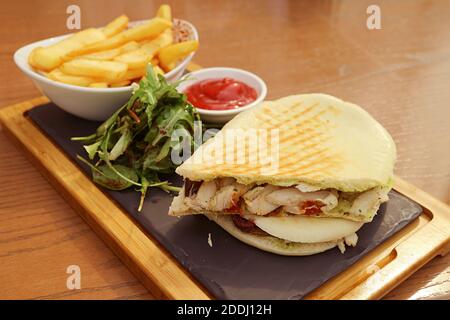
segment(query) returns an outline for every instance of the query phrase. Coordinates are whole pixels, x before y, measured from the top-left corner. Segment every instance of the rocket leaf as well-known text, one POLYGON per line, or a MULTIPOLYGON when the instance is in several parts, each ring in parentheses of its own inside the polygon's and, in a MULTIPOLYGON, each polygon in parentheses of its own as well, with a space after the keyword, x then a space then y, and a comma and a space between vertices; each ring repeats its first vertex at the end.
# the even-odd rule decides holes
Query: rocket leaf
POLYGON ((140 81, 129 101, 117 110, 111 117, 101 124, 93 134, 85 137, 75 137, 71 139, 83 143, 89 159, 95 163, 92 163, 80 157, 78 158, 91 167, 93 179, 96 183, 112 190, 122 190, 136 185, 142 196, 139 208, 141 211, 144 198, 150 187, 158 187, 166 191, 176 191, 180 189, 172 186, 166 181, 160 181, 159 173, 173 173, 177 165, 173 163, 170 157, 172 149, 177 145, 170 140, 175 130, 181 129, 185 131, 192 150, 194 146, 194 121, 201 121, 196 109, 187 100, 185 95, 177 91, 176 84, 169 84, 163 76, 155 74, 151 65, 147 70, 147 76, 140 81))

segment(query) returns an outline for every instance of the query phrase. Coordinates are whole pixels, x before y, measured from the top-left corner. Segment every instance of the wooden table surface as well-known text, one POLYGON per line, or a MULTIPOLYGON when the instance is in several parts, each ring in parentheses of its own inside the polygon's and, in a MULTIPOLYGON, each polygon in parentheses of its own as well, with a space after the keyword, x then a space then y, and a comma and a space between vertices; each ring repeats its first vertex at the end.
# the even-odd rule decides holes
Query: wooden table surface
MULTIPOLYGON (((170 1, 175 16, 191 21, 198 29, 202 43, 194 61, 204 66, 232 66, 256 72, 267 82, 269 99, 304 92, 325 92, 359 104, 365 108, 389 130, 396 142, 398 150, 397 174, 446 203, 450 204, 450 18, 450 1, 427 0, 375 1, 216 1, 170 1), (366 9, 373 2, 381 7, 381 30, 368 30, 366 9)), ((151 299, 150 294, 4 135, 0 134, 0 298, 15 299, 151 299), (78 265, 81 269, 81 290, 68 290, 66 286, 68 265, 78 265)), ((67 6, 75 3, 81 7, 82 27, 101 26, 123 12, 133 20, 152 17, 160 2, 147 0, 119 1, 100 0, 92 1, 21 0, 4 2, 1 6, 0 105, 5 106, 40 95, 30 80, 20 73, 11 58, 16 49, 30 42, 66 33, 67 6)), ((391 292, 386 299, 450 299, 450 255, 436 258, 391 292)))

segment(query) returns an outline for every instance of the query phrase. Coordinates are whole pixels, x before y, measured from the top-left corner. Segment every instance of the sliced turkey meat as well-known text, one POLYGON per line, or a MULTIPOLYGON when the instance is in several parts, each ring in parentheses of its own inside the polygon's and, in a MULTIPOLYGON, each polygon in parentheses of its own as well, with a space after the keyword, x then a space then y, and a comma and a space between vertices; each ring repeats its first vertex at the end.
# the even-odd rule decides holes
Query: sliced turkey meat
POLYGON ((312 206, 313 205, 319 207, 323 212, 328 211, 334 208, 338 205, 338 193, 334 190, 329 191, 327 190, 311 192, 302 192, 295 188, 286 188, 277 190, 267 195, 266 200, 279 206, 285 206, 286 211, 295 214, 303 214, 307 211, 308 205, 312 206))
POLYGON ((246 185, 239 183, 233 178, 220 178, 210 181, 191 181, 186 179, 183 194, 178 196, 171 209, 171 215, 183 215, 185 211, 208 212, 215 212, 221 214, 251 214, 259 216, 269 215, 274 216, 299 215, 338 217, 355 221, 371 221, 381 203, 388 200, 387 194, 390 188, 377 187, 358 194, 341 192, 333 189, 315 190, 316 187, 304 183, 288 187, 275 186, 270 184, 260 185, 246 185))
POLYGON ((265 186, 260 186, 253 189, 243 195, 243 198, 245 202, 246 208, 250 213, 258 215, 264 215, 268 214, 277 209, 280 205, 275 204, 267 200, 267 196, 276 190, 281 188, 273 185, 267 185, 265 186))
POLYGON ((209 209, 210 207, 210 202, 211 200, 215 195, 217 191, 217 186, 215 181, 205 181, 207 182, 203 182, 199 188, 194 200, 198 205, 204 209, 209 209))
POLYGON ((209 208, 213 211, 221 211, 232 208, 236 208, 238 206, 239 198, 252 187, 249 185, 244 185, 236 182, 232 182, 231 184, 228 183, 219 189, 219 190, 211 201, 209 208))
POLYGON ((189 207, 185 202, 185 192, 184 187, 185 189, 184 185, 178 196, 174 197, 174 198, 169 209, 169 214, 176 212, 188 212, 190 208, 189 207))
POLYGON ((349 213, 356 215, 360 215, 378 208, 380 204, 389 200, 387 193, 389 192, 385 188, 377 187, 362 193, 355 199, 349 211, 349 213))

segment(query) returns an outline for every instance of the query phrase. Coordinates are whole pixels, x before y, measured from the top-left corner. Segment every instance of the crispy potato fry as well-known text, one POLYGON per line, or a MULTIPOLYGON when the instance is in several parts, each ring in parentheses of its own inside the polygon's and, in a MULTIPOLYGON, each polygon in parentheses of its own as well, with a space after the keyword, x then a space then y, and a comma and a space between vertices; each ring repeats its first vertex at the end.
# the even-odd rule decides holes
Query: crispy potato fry
POLYGON ((127 86, 132 82, 129 80, 122 80, 124 81, 115 82, 110 84, 110 87, 120 87, 127 86))
POLYGON ((108 88, 108 83, 106 82, 97 82, 89 84, 89 87, 96 88, 108 88))
POLYGON ((192 40, 173 44, 163 48, 158 51, 158 58, 160 62, 160 66, 165 70, 170 70, 171 64, 175 63, 179 60, 184 58, 191 53, 198 49, 198 41, 192 40))
POLYGON ((64 73, 59 69, 55 69, 48 73, 48 78, 57 81, 68 84, 86 87, 90 85, 92 83, 97 82, 99 81, 91 77, 77 76, 68 75, 64 73))
POLYGON ((131 41, 127 43, 120 47, 121 53, 124 53, 136 50, 140 47, 139 46, 138 42, 134 41, 131 41))
POLYGON ((96 60, 111 60, 120 55, 121 54, 135 50, 139 49, 139 44, 135 41, 131 41, 121 46, 121 47, 103 51, 96 52, 89 54, 78 57, 81 58, 96 60))
POLYGON ((114 48, 116 49, 112 49, 103 51, 96 52, 78 57, 74 58, 88 59, 93 60, 111 60, 115 58, 117 56, 121 54, 121 52, 119 48, 114 48))
POLYGON ((166 29, 171 27, 172 23, 164 19, 158 18, 153 18, 147 22, 130 29, 128 29, 114 36, 75 51, 72 55, 80 55, 94 52, 99 51, 111 49, 119 46, 127 42, 132 41, 139 41, 148 38, 153 38, 157 36, 166 29))
POLYGON ((153 65, 153 69, 157 75, 158 74, 164 75, 165 73, 159 66, 155 65, 154 67, 153 65))
POLYGON ((49 72, 38 70, 36 70, 36 72, 46 77, 48 77, 49 73, 49 72))
POLYGON ((168 72, 172 70, 176 67, 176 63, 170 63, 170 64, 164 67, 163 66, 164 71, 168 72))
POLYGON ((150 62, 153 66, 158 66, 159 64, 159 60, 157 58, 153 57, 150 62))
POLYGON ((107 37, 98 29, 91 28, 79 32, 53 45, 43 48, 35 48, 30 55, 32 57, 29 63, 34 65, 35 68, 46 71, 49 71, 59 66, 64 61, 65 57, 78 50, 88 45, 104 40, 107 37))
POLYGON ((34 68, 39 69, 37 64, 36 63, 34 59, 35 56, 37 51, 42 50, 42 47, 35 47, 30 53, 28 57, 28 63, 34 68))
POLYGON ((122 54, 113 59, 116 61, 122 62, 127 64, 129 69, 143 68, 150 62, 151 58, 151 56, 147 54, 146 53, 143 49, 138 49, 133 51, 122 54))
POLYGON ((171 28, 165 30, 157 37, 155 39, 144 41, 141 44, 141 48, 146 51, 146 53, 152 56, 153 56, 157 54, 158 50, 169 45, 173 43, 173 32, 171 28))
POLYGON ((167 4, 162 4, 159 8, 157 12, 156 16, 167 20, 170 21, 172 20, 171 7, 167 4))
POLYGON ((70 75, 79 76, 87 76, 104 79, 112 82, 114 81, 118 81, 124 77, 128 69, 127 64, 121 62, 115 61, 106 61, 83 59, 82 58, 69 61, 61 65, 60 69, 65 73, 70 75))
POLYGON ((144 67, 145 68, 131 69, 127 70, 126 74, 125 75, 121 80, 131 80, 139 78, 146 75, 146 68, 144 67))
POLYGON ((198 48, 198 41, 187 41, 174 44, 171 7, 164 3, 158 9, 156 17, 127 30, 129 20, 126 15, 121 15, 102 28, 91 28, 78 32, 51 46, 33 48, 28 57, 28 62, 37 72, 53 80, 74 85, 97 88, 118 87, 125 86, 146 76, 146 67, 150 62, 156 73, 162 75, 176 67, 178 61, 184 58, 198 48))
POLYGON ((102 30, 106 37, 111 37, 126 29, 128 25, 129 20, 127 16, 126 15, 122 15, 117 18, 104 27, 102 30))

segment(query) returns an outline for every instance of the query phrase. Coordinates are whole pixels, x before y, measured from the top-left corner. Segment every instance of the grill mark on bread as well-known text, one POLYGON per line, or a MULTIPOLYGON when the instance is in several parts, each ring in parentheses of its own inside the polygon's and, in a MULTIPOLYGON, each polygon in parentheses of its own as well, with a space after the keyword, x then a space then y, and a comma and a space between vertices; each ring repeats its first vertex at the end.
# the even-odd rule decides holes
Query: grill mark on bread
MULTIPOLYGON (((314 161, 315 167, 311 167, 311 163, 307 163, 299 166, 297 162, 292 162, 284 164, 284 166, 279 168, 278 176, 288 176, 294 172, 298 175, 308 176, 308 178, 318 178, 322 174, 332 175, 333 171, 332 169, 336 166, 337 161, 334 155, 330 155, 323 158, 319 161, 314 161)), ((244 170, 241 166, 233 164, 223 165, 219 170, 214 170, 214 173, 218 174, 220 173, 222 174, 227 173, 223 176, 228 176, 244 174, 248 171, 248 168, 244 170)), ((319 157, 322 153, 317 152, 316 156, 319 157)))
MULTIPOLYGON (((319 166, 323 160, 329 158, 321 158, 311 162, 299 167, 297 164, 309 159, 323 155, 330 151, 329 149, 325 148, 318 148, 311 152, 306 154, 302 155, 301 160, 295 158, 291 161, 285 162, 282 161, 290 158, 294 155, 298 153, 298 151, 293 151, 286 153, 279 159, 279 165, 278 169, 281 171, 288 166, 292 166, 292 172, 297 171, 301 168, 319 166)), ((250 168, 248 167, 243 167, 242 165, 230 164, 226 164, 222 167, 229 169, 236 168, 235 173, 240 173, 248 171, 250 168)), ((324 141, 320 140, 309 144, 305 147, 313 148, 319 145, 324 141)), ((251 168, 252 170, 258 170, 264 167, 264 164, 259 163, 251 168)), ((330 159, 334 155, 329 155, 330 159)))
POLYGON ((284 137, 280 139, 280 142, 286 142, 291 145, 295 143, 295 139, 303 136, 308 133, 313 132, 313 138, 315 134, 316 135, 322 135, 326 134, 318 129, 323 128, 327 128, 324 122, 320 120, 320 116, 327 112, 321 112, 311 118, 307 119, 302 122, 302 126, 301 130, 291 131, 281 131, 280 134, 284 137), (306 122, 306 125, 310 124, 312 125, 308 127, 304 126, 306 122), (284 133, 288 133, 285 136, 284 133), (290 139, 294 138, 294 140, 290 139))
MULTIPOLYGON (((332 149, 325 147, 318 148, 331 137, 325 133, 323 129, 328 129, 329 125, 325 122, 320 120, 322 116, 328 113, 336 114, 337 111, 331 105, 318 110, 316 109, 320 102, 316 102, 296 113, 284 123, 277 119, 277 114, 288 108, 282 104, 277 110, 268 106, 264 107, 264 113, 258 114, 254 117, 262 122, 261 126, 254 129, 280 129, 280 147, 279 170, 280 174, 287 175, 287 173, 297 172, 299 174, 305 174, 300 170, 309 168, 308 172, 312 174, 325 168, 330 169, 337 166, 339 162, 332 153, 332 149), (318 113, 309 115, 309 117, 299 122, 301 130, 282 130, 293 123, 298 123, 302 116, 304 116, 314 111, 318 113), (298 144, 302 144, 303 154, 301 151, 299 157, 294 157, 299 151, 282 152, 298 144), (316 160, 300 166, 298 164, 312 158, 316 158, 316 160), (310 144, 304 143, 310 140, 316 140, 310 144), (284 163, 284 161, 293 157, 293 160, 284 163), (317 158, 321 155, 326 157, 317 158), (324 164, 327 161, 331 163, 324 164)), ((236 162, 237 154, 241 153, 245 156, 244 163, 230 163, 214 164, 205 164, 203 169, 213 171, 216 173, 226 172, 228 177, 234 174, 240 174, 258 170, 270 166, 270 157, 259 157, 260 154, 270 154, 268 145, 261 148, 257 145, 256 149, 257 153, 255 165, 250 166, 250 146, 245 142, 244 147, 233 151, 233 158, 236 162)), ((300 102, 289 107, 293 109, 301 107, 302 103, 300 102)), ((224 152, 219 156, 222 160, 226 159, 224 152)), ((271 148, 270 139, 268 136, 267 142, 271 148)), ((212 151, 213 156, 216 153, 212 151)))
MULTIPOLYGON (((294 114, 290 117, 288 121, 283 123, 282 121, 277 119, 277 114, 272 112, 273 110, 269 107, 264 108, 265 113, 258 114, 254 117, 258 120, 262 121, 264 125, 268 124, 271 126, 265 126, 264 129, 275 129, 281 126, 285 126, 297 121, 304 115, 314 110, 314 108, 320 103, 316 102, 308 107, 306 107, 299 112, 294 114)), ((302 105, 302 101, 288 107, 293 109, 298 107, 302 105)), ((277 110, 277 113, 280 113, 281 110, 277 110)), ((286 107, 285 106, 281 105, 281 107, 286 107)), ((286 109, 282 111, 287 111, 286 109)))
MULTIPOLYGON (((300 112, 295 114, 291 117, 285 123, 279 120, 275 120, 277 115, 273 113, 271 108, 266 108, 267 113, 257 114, 255 117, 256 119, 261 121, 262 123, 261 129, 273 129, 286 127, 293 123, 297 123, 300 117, 312 111, 320 103, 314 103, 314 104, 304 109, 300 112), (265 125, 269 123, 269 126, 265 125)), ((311 127, 303 128, 304 124, 307 123, 317 121, 320 125, 316 126, 316 129, 329 126, 320 120, 320 117, 328 113, 335 113, 334 109, 330 105, 329 107, 319 111, 315 114, 301 121, 302 131, 310 130, 315 129, 311 127)), ((299 103, 289 107, 292 108, 302 105, 299 103)), ((281 133, 286 131, 281 129, 281 133)), ((295 136, 298 134, 290 134, 295 136)))
MULTIPOLYGON (((319 139, 312 147, 328 140, 330 138, 326 136, 325 137, 323 132, 314 130, 321 127, 324 125, 324 123, 319 120, 320 116, 331 111, 329 107, 328 109, 322 110, 311 118, 305 120, 301 123, 309 122, 313 123, 318 122, 323 125, 321 126, 303 128, 299 133, 298 131, 293 133, 291 132, 279 140, 280 144, 284 144, 284 149, 290 146, 310 140, 315 139, 319 139), (296 138, 290 141, 288 141, 292 138, 296 138), (309 133, 307 137, 304 136, 309 133), (314 133, 309 134, 312 131, 314 133)), ((289 158, 293 155, 298 153, 298 151, 293 152, 283 153, 283 155, 280 159, 280 166, 285 166, 282 162, 283 159, 289 158)), ((245 143, 245 148, 244 153, 246 162, 243 164, 250 163, 247 161, 249 158, 248 147, 245 143)), ((268 147, 262 149, 258 149, 258 154, 263 152, 268 154, 268 147)), ((262 168, 264 164, 259 164, 251 168, 257 170, 262 168)), ((242 164, 239 166, 234 166, 242 169, 242 170, 238 170, 235 172, 241 172, 248 169, 242 168, 242 164)), ((302 156, 302 159, 306 159, 310 156, 306 155, 302 156)), ((263 159, 258 159, 260 163, 261 163, 263 159)), ((240 150, 235 152, 236 153, 240 152, 241 148, 240 150)), ((280 133, 286 132, 285 130, 280 133)), ((313 105, 309 108, 311 108, 315 105, 313 105)))
POLYGON ((282 176, 288 176, 294 172, 296 172, 301 175, 306 176, 308 175, 309 178, 313 178, 312 174, 314 173, 318 173, 320 174, 314 177, 316 177, 320 176, 322 174, 326 174, 330 176, 332 176, 332 170, 329 170, 335 167, 332 163, 329 163, 334 160, 331 158, 329 162, 323 162, 323 164, 322 165, 307 171, 300 171, 303 169, 307 170, 309 166, 305 165, 300 167, 292 167, 291 169, 287 170, 280 170, 279 175, 282 176))

